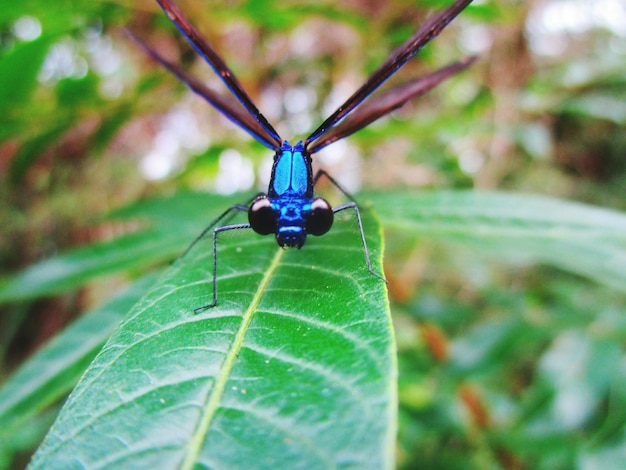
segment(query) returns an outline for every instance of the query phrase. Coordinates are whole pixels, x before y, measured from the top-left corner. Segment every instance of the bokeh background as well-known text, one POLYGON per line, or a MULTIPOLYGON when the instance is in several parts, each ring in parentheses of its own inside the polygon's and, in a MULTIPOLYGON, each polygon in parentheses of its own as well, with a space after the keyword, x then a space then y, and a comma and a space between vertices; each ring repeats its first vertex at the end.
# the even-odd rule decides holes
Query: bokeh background
MULTIPOLYGON (((0 274, 7 277, 38 261, 80 246, 133 231, 133 225, 102 222, 102 215, 141 199, 189 190, 227 194, 265 190, 273 156, 152 62, 123 31, 126 27, 215 88, 223 89, 209 67, 197 57, 153 1, 33 0, 14 2, 1 0, 0 13, 0 274)), ((399 468, 621 468, 626 458, 626 316, 624 292, 551 267, 490 257, 467 246, 412 240, 391 233, 385 262, 399 347, 400 379, 400 416, 397 452, 399 468)), ((467 71, 367 129, 320 152, 314 159, 352 192, 387 188, 500 190, 557 197, 624 211, 626 203, 626 3, 622 0, 477 1, 391 80, 394 84, 473 54, 481 59, 467 71)), ((244 1, 179 0, 180 5, 225 58, 263 112, 284 137, 295 140, 306 136, 368 76, 428 15, 450 3, 442 0, 244 1)), ((0 381, 5 378, 46 341, 83 312, 105 300, 138 271, 99 278, 65 294, 6 304, 0 315, 0 381)), ((16 443, 1 452, 0 467, 21 467, 53 418, 54 408, 16 443)))

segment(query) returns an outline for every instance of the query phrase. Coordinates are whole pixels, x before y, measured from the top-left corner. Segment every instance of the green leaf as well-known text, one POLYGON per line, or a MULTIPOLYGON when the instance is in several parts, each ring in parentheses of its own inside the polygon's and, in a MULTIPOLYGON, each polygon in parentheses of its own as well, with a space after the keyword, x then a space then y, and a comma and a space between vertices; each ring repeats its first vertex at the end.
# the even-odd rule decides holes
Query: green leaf
POLYGON ((122 104, 107 115, 103 116, 102 122, 95 133, 91 137, 92 146, 94 153, 102 152, 121 128, 126 124, 132 115, 132 106, 129 104, 122 104))
POLYGON ((73 117, 68 119, 60 118, 50 125, 48 129, 42 130, 35 136, 32 139, 24 141, 20 149, 13 158, 9 170, 9 181, 14 185, 21 184, 28 171, 49 146, 59 141, 62 135, 74 125, 75 121, 73 117))
POLYGON ((14 49, 2 57, 0 61, 0 112, 4 116, 15 110, 19 111, 19 107, 28 100, 37 83, 37 75, 53 39, 51 36, 43 36, 31 42, 17 44, 14 49))
POLYGON ((617 211, 544 197, 508 193, 465 191, 436 191, 424 193, 406 191, 401 193, 390 192, 368 194, 386 228, 413 236, 456 242, 480 252, 503 259, 527 262, 543 262, 586 277, 619 290, 626 291, 626 215, 617 211))
POLYGON ((607 93, 588 93, 581 96, 569 97, 561 104, 561 111, 611 121, 618 125, 622 125, 626 124, 626 110, 623 104, 625 96, 623 94, 615 96, 607 93))
POLYGON ((174 258, 183 251, 189 242, 194 239, 209 222, 233 203, 233 198, 227 198, 206 194, 180 193, 168 198, 156 198, 136 203, 110 214, 106 220, 115 223, 139 224, 141 228, 133 233, 116 238, 76 249, 33 265, 13 276, 2 280, 0 284, 0 302, 10 302, 30 299, 75 289, 97 277, 121 271, 142 268, 174 258))
MULTIPOLYGON (((338 220, 326 237, 309 237, 303 250, 281 250, 272 239, 244 231, 225 232, 218 245, 218 306, 195 316, 193 309, 212 300, 210 236, 196 245, 186 256, 176 262, 123 322, 85 373, 32 461, 32 468, 106 467, 111 468, 291 468, 304 465, 308 468, 348 467, 357 468, 391 468, 395 449, 396 379, 395 349, 384 283, 367 271, 355 219, 338 220)), ((381 271, 382 239, 374 219, 364 210, 364 226, 375 271, 381 271)))
POLYGON ((115 5, 105 2, 86 0, 60 0, 53 2, 42 0, 25 0, 18 2, 7 0, 0 0, 0 25, 7 26, 12 22, 25 15, 35 16, 41 22, 43 31, 53 34, 67 33, 85 25, 91 19, 95 19, 99 16, 106 21, 119 14, 120 9, 115 5))
MULTIPOLYGON (((26 362, 19 369, 0 389, 0 443, 8 443, 24 426, 24 423, 66 395, 76 383, 88 364, 94 357, 124 316, 155 281, 156 275, 149 275, 138 281, 106 304, 84 315, 53 339, 26 362)), ((0 453, 4 450, 0 444, 0 453)))
POLYGON ((147 230, 118 238, 108 242, 98 243, 77 249, 41 262, 27 268, 16 276, 4 280, 0 285, 0 302, 11 302, 25 300, 76 289, 97 277, 120 271, 143 268, 172 258, 183 249, 185 241, 191 239, 178 233, 167 234, 147 230))
POLYGON ((551 347, 543 354, 537 374, 539 379, 552 388, 552 395, 549 400, 550 412, 541 417, 541 421, 532 423, 537 430, 563 432, 574 429, 589 422, 594 410, 606 399, 611 383, 619 373, 623 355, 619 342, 611 338, 597 338, 595 333, 590 334, 582 329, 574 329, 564 332, 554 341, 551 347))

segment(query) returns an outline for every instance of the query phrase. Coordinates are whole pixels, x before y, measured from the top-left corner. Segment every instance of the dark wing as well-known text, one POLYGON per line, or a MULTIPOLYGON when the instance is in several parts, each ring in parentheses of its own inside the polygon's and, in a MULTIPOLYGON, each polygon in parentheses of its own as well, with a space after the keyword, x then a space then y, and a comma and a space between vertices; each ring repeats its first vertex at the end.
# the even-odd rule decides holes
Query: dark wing
POLYGON ((227 99, 207 87, 196 78, 188 74, 178 66, 170 62, 165 59, 151 47, 138 38, 130 31, 125 32, 153 58, 189 87, 194 92, 202 97, 231 121, 245 130, 257 140, 268 147, 276 150, 276 141, 270 137, 264 128, 236 101, 227 99))
POLYGON ((245 91, 233 73, 219 55, 194 26, 173 1, 169 0, 156 0, 173 23, 174 23, 195 49, 213 69, 252 117, 259 123, 264 132, 265 136, 261 142, 267 145, 268 142, 272 142, 271 148, 275 149, 279 149, 281 144, 281 138, 275 130, 261 113, 245 91))
POLYGON ((420 77, 402 85, 396 87, 379 96, 374 97, 364 103, 355 110, 340 123, 330 129, 320 137, 308 151, 312 154, 332 143, 346 137, 360 130, 378 119, 399 108, 409 101, 426 93, 443 81, 468 67, 477 60, 477 57, 471 57, 463 61, 451 64, 427 75, 420 77))
POLYGON ((306 146, 317 139, 327 132, 361 103, 366 98, 410 59, 430 41, 438 35, 456 16, 470 4, 473 0, 457 0, 450 7, 431 18, 411 37, 400 47, 368 78, 366 82, 331 115, 304 141, 306 146))

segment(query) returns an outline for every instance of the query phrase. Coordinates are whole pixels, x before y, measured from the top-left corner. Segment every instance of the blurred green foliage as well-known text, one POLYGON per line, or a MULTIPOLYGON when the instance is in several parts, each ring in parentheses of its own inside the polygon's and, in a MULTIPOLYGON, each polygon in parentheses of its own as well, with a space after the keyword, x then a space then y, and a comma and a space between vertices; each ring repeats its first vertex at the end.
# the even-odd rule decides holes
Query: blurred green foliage
MULTIPOLYGON (((34 351, 80 314, 108 301, 120 287, 172 259, 206 221, 199 207, 153 197, 191 190, 219 190, 253 171, 249 184, 238 189, 251 193, 263 186, 269 153, 231 125, 144 56, 122 30, 125 26, 213 85, 217 82, 151 0, 130 2, 6 0, 0 4, 0 248, 4 293, 15 294, 0 316, 0 372, 3 382, 34 351), (47 257, 57 263, 46 287, 35 277, 21 295, 6 287, 20 271, 47 257), (120 221, 107 213, 146 198, 153 227, 136 233, 143 221, 120 221), (168 224, 179 208, 192 208, 168 224), (58 258, 53 256, 79 246, 84 247, 58 258)), ((399 346, 399 430, 396 459, 400 468, 619 468, 626 457, 625 295, 619 281, 626 268, 625 241, 616 233, 611 243, 544 247, 544 257, 531 251, 526 237, 504 248, 497 239, 434 237, 389 225, 385 266, 399 346), (591 273, 589 259, 605 263, 604 277, 591 273)), ((394 79, 394 83, 477 52, 482 59, 470 69, 419 100, 319 156, 320 164, 352 189, 436 190, 495 189, 563 198, 613 209, 616 221, 626 206, 626 50, 623 43, 625 10, 618 0, 483 2, 469 8, 394 79)), ((265 113, 285 137, 305 135, 409 35, 428 12, 450 3, 442 0, 366 2, 180 1, 182 7, 223 55, 265 113)), ((0 468, 21 468, 42 438, 61 400, 79 373, 75 363, 53 395, 32 405, 27 422, 0 450, 0 468)), ((411 202, 398 197, 398 207, 411 208, 411 202)), ((426 226, 436 228, 436 216, 426 226)))

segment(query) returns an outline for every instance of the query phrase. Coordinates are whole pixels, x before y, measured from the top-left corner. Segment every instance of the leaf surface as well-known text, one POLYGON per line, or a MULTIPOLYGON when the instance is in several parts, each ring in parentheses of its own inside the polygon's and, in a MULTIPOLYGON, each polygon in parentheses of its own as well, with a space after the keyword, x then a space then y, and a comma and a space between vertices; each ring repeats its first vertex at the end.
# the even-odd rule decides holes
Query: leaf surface
POLYGON ((481 253, 499 258, 545 263, 584 276, 602 284, 624 291, 626 287, 626 214, 608 209, 546 197, 498 192, 456 191, 368 193, 367 197, 373 202, 385 228, 413 236, 460 243, 481 253))
POLYGON ((139 226, 133 231, 112 239, 77 248, 30 266, 12 277, 4 278, 0 284, 0 302, 11 302, 30 299, 63 292, 81 287, 92 279, 119 271, 140 269, 174 258, 183 252, 189 241, 194 239, 208 223, 233 202, 233 198, 227 198, 206 194, 181 193, 165 198, 156 198, 135 203, 108 215, 104 222, 121 225, 139 226))
POLYGON ((124 316, 155 281, 155 275, 149 275, 138 281, 106 304, 88 312, 54 338, 27 361, 20 368, 0 389, 0 433, 9 432, 29 415, 39 412, 69 392, 84 370, 124 316))
MULTIPOLYGON (((384 283, 366 270, 355 217, 336 221, 329 234, 319 238, 310 237, 302 251, 278 249, 274 240, 245 231, 226 232, 218 244, 218 306, 195 316, 192 309, 211 301, 211 240, 205 239, 169 269, 112 336, 71 395, 60 416, 34 458, 31 468, 122 467, 147 468, 292 468, 304 465, 308 468, 391 468, 395 444, 396 380, 395 350, 384 283)), ((375 271, 381 270, 381 237, 373 217, 366 215, 364 225, 375 271)))

